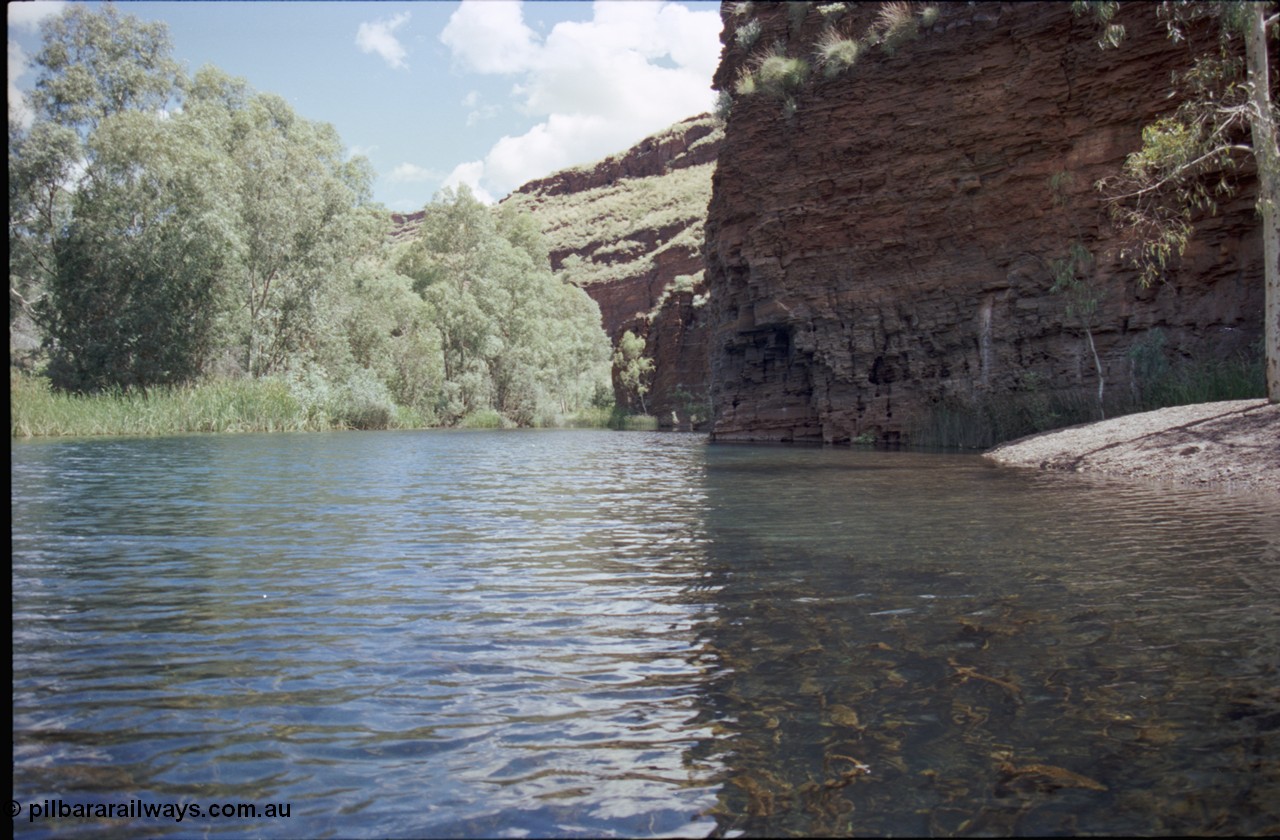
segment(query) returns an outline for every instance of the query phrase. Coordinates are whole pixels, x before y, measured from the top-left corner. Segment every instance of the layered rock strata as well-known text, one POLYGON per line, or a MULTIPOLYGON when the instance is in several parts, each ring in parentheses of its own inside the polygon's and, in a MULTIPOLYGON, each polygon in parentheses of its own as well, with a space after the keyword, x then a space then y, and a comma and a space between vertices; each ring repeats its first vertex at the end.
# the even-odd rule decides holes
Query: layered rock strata
MULTIPOLYGON (((1167 354, 1223 354, 1256 346, 1262 329, 1262 255, 1249 172, 1237 173, 1238 197, 1199 221, 1187 254, 1161 282, 1146 289, 1118 255, 1118 240, 1094 183, 1119 171, 1126 155, 1140 148, 1142 127, 1167 110, 1171 72, 1188 67, 1188 46, 1172 42, 1149 4, 1123 6, 1117 19, 1128 31, 1120 49, 1100 50, 1096 22, 1063 3, 940 3, 914 37, 887 49, 867 48, 850 69, 831 76, 816 71, 781 98, 762 90, 734 94, 705 229, 714 435, 718 439, 846 441, 857 439, 908 440, 932 410, 1037 388, 1093 393, 1098 378, 1081 319, 1064 295, 1052 293, 1054 264, 1079 244, 1093 256, 1089 277, 1101 295, 1091 329, 1108 387, 1123 388, 1135 374, 1135 348, 1154 347, 1157 327, 1167 354)), ((834 25, 846 34, 863 33, 875 23, 880 4, 727 4, 717 88, 734 92, 746 73, 761 69, 767 51, 810 60, 838 5, 848 9, 834 25), (752 20, 760 27, 754 42, 736 33, 752 20)), ((1206 29, 1192 35, 1203 45, 1217 35, 1206 29)))

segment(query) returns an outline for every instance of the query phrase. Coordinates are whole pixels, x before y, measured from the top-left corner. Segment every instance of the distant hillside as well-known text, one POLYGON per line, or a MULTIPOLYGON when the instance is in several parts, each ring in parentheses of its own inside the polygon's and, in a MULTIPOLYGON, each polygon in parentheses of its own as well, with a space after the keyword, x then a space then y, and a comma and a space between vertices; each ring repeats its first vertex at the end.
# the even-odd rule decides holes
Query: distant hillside
POLYGON ((607 332, 616 333, 636 314, 650 310, 675 275, 666 269, 653 274, 658 267, 678 266, 677 273, 700 273, 703 230, 717 153, 724 133, 708 114, 681 122, 625 151, 593 164, 571 168, 525 184, 505 200, 527 209, 538 218, 549 243, 553 268, 611 304, 605 314, 607 332), (608 292, 589 289, 600 283, 620 286, 608 292))
POLYGON ((628 329, 647 338, 646 353, 656 361, 648 409, 665 425, 698 425, 706 420, 707 356, 701 312, 705 299, 702 249, 707 205, 711 195, 711 181, 724 132, 709 114, 683 121, 623 152, 593 164, 571 168, 528 183, 504 200, 528 209, 539 221, 550 248, 552 267, 599 302, 606 331, 614 342, 628 329))
MULTIPOLYGON (((504 200, 532 212, 547 239, 552 268, 583 289, 599 304, 605 331, 615 345, 627 329, 646 338, 646 354, 656 362, 646 406, 664 427, 700 427, 709 422, 708 357, 703 315, 707 299, 703 256, 704 228, 716 162, 723 138, 723 126, 707 113, 683 121, 601 161, 565 169, 523 185, 504 200)), ((392 214, 394 241, 415 235, 424 213, 392 214)), ((627 404, 627 394, 618 392, 619 402, 627 404)))

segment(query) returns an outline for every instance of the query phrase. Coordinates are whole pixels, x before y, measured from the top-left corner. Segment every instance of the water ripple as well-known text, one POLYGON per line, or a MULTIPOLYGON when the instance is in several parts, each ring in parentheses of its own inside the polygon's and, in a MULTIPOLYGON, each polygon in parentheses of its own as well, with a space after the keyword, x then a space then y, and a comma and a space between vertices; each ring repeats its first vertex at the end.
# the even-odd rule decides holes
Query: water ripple
MULTIPOLYGON (((1149 833, 1260 829, 1280 818, 1262 802, 1280 786, 1271 770, 1250 777, 1240 743, 1271 749, 1280 627, 1280 530, 1265 500, 1194 491, 1179 495, 1099 480, 990 469, 974 458, 778 447, 709 447, 693 435, 433 432, 348 435, 223 436, 15 444, 12 461, 15 798, 21 799, 293 802, 289 821, 200 822, 199 832, 278 836, 544 836, 859 833, 1149 833), (1031 768, 1061 765, 1117 793, 1053 788, 1031 768), (1235 803, 1228 822, 1215 822, 1221 803, 1235 803), (870 782, 847 775, 866 762, 870 782)), ((120 825, 74 821, 14 824, 26 836, 116 832, 120 825)), ((142 821, 130 831, 191 833, 191 826, 142 821)))

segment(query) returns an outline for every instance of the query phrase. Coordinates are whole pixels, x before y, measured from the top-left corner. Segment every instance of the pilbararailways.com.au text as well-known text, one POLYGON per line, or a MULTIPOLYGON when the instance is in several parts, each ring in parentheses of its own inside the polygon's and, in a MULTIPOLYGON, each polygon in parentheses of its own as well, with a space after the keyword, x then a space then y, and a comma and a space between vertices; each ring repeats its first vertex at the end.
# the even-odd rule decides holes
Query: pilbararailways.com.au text
MULTIPOLYGON (((60 799, 46 799, 27 803, 27 822, 50 818, 73 819, 166 819, 178 822, 188 819, 212 818, 217 819, 266 819, 287 818, 291 816, 291 803, 253 803, 233 802, 201 804, 197 803, 149 802, 133 798, 126 802, 104 803, 71 802, 60 799)), ((13 800, 13 818, 18 819, 24 809, 23 803, 13 800)))

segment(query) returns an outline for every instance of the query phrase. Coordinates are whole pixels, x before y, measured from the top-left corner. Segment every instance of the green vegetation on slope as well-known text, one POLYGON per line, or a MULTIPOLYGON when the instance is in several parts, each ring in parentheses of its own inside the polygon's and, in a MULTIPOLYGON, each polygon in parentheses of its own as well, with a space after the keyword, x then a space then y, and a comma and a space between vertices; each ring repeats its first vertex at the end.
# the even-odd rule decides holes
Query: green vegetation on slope
MULTIPOLYGON (((640 178, 618 178, 613 184, 567 194, 514 193, 502 204, 532 211, 552 253, 574 252, 562 265, 563 276, 576 286, 587 286, 644 274, 662 252, 678 247, 694 251, 701 250, 707 204, 710 199, 714 163, 672 169, 662 174, 640 178), (648 235, 669 230, 668 238, 651 244, 648 235)), ((690 148, 719 141, 723 134, 719 128, 694 142, 690 148)), ((665 134, 689 129, 688 123, 682 123, 648 139, 660 143, 665 134)), ((608 161, 574 168, 587 173, 608 161)))

